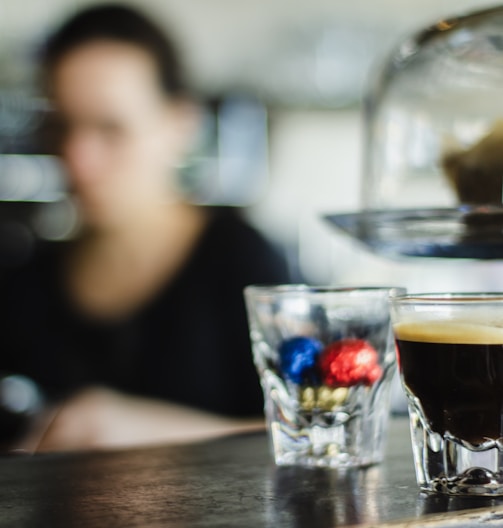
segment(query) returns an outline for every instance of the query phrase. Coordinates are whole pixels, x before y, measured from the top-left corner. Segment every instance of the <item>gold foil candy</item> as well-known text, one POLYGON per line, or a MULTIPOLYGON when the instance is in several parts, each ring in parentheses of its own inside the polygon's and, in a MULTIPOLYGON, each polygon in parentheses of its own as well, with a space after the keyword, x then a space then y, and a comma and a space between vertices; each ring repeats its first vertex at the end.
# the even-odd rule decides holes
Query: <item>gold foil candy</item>
POLYGON ((306 387, 301 390, 301 396, 300 403, 302 409, 310 411, 315 407, 316 401, 316 389, 312 387, 306 387))
POLYGON ((332 389, 325 386, 323 386, 318 389, 318 392, 316 406, 323 410, 329 410, 333 407, 332 398, 332 389))
POLYGON ((317 388, 311 387, 305 387, 300 390, 300 407, 304 410, 311 411, 314 409, 319 409, 325 411, 330 411, 344 404, 348 395, 349 389, 345 387, 340 387, 333 389, 326 386, 322 386, 317 388))
POLYGON ((333 393, 332 393, 334 405, 339 406, 345 403, 349 391, 348 388, 344 387, 340 387, 333 389, 333 393))

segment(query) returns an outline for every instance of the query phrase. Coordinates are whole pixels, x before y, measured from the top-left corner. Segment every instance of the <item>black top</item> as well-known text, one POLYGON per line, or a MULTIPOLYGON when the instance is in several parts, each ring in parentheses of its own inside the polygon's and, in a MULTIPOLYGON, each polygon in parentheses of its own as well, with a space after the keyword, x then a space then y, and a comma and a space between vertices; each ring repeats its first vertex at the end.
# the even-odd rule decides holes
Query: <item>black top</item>
POLYGON ((66 243, 45 243, 27 265, 4 274, 0 283, 1 350, 0 371, 20 373, 33 378, 51 397, 61 397, 83 386, 100 384, 130 393, 164 399, 231 416, 255 415, 262 412, 263 401, 257 375, 252 360, 243 294, 244 286, 254 283, 279 283, 288 281, 287 268, 282 259, 262 237, 231 210, 223 208, 214 210, 209 224, 184 268, 144 306, 125 319, 110 321, 86 317, 72 305, 62 286, 60 268, 66 243))

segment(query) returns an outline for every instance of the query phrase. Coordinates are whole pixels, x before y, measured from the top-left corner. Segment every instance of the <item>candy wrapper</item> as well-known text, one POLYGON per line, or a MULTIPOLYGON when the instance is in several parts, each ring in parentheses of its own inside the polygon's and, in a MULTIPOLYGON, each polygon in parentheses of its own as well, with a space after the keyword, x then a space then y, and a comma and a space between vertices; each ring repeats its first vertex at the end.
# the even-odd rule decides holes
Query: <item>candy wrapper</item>
POLYGON ((284 376, 296 384, 300 384, 319 385, 319 377, 317 365, 318 357, 323 347, 322 343, 316 339, 309 337, 305 337, 299 336, 283 341, 279 348, 280 362, 280 367, 284 376))
POLYGON ((364 340, 349 338, 331 344, 324 349, 320 356, 319 365, 323 382, 329 387, 348 387, 360 384, 370 386, 382 377, 382 370, 378 362, 378 354, 371 344, 364 340))
POLYGON ((313 409, 332 410, 343 404, 347 398, 349 388, 356 385, 371 386, 382 377, 383 373, 377 351, 369 342, 363 339, 353 338, 340 339, 324 347, 320 341, 312 337, 299 336, 285 340, 279 347, 280 365, 283 376, 300 387, 300 404, 303 409, 308 411, 313 409))

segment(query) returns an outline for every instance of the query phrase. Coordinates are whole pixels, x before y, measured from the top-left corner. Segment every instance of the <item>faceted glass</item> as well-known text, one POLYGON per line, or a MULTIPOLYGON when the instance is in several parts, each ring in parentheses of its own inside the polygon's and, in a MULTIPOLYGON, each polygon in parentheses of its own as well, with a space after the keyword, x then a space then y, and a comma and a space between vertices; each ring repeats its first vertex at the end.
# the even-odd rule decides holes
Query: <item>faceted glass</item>
POLYGON ((454 495, 503 495, 503 294, 472 293, 398 296, 391 300, 393 328, 398 351, 401 379, 408 398, 413 452, 418 485, 425 491, 436 491, 454 495))
POLYGON ((275 461, 279 465, 297 464, 311 466, 345 467, 369 465, 381 461, 388 419, 390 386, 395 368, 395 353, 389 318, 388 298, 390 294, 405 293, 402 289, 386 288, 313 288, 306 286, 249 286, 245 291, 255 363, 261 380, 265 399, 265 412, 275 461))

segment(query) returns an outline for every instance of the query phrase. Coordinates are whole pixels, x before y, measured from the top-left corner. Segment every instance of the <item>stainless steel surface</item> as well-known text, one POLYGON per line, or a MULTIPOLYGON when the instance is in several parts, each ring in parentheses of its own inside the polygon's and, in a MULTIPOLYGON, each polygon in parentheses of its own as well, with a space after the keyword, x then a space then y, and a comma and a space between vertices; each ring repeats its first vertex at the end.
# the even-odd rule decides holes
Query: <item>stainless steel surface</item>
POLYGON ((421 209, 368 211, 353 213, 331 214, 324 217, 327 222, 344 233, 356 239, 372 252, 388 257, 401 257, 405 256, 424 257, 495 259, 503 259, 503 207, 489 206, 464 206, 456 208, 427 208, 421 209))

